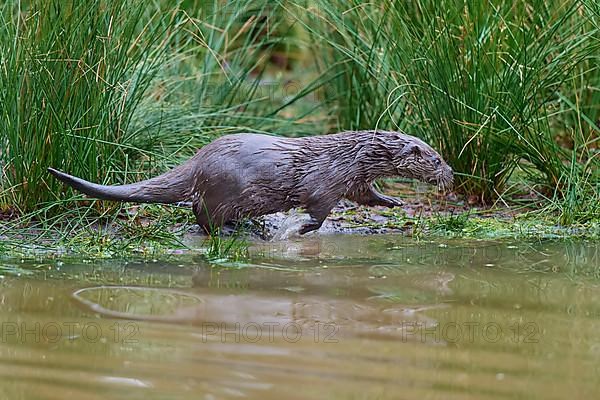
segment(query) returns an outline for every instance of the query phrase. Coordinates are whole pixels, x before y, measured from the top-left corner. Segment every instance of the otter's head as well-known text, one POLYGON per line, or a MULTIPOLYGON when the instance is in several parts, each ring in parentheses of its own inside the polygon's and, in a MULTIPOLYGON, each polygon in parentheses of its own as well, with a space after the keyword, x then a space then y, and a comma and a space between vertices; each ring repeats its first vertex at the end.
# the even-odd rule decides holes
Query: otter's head
POLYGON ((453 172, 451 168, 434 149, 424 142, 416 138, 412 138, 395 154, 392 162, 399 175, 420 180, 438 186, 439 190, 446 191, 451 189, 453 185, 453 172))

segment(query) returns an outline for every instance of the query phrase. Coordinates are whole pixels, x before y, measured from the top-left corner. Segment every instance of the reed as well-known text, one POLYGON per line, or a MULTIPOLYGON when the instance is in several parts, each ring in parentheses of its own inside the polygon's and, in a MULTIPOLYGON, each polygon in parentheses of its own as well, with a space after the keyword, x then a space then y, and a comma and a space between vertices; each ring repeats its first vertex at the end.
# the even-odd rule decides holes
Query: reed
POLYGON ((94 0, 87 2, 51 0, 33 2, 8 1, 0 8, 0 133, 0 208, 17 207, 23 215, 52 202, 64 212, 64 186, 49 176, 45 168, 52 166, 96 182, 121 183, 135 181, 160 172, 187 157, 216 136, 237 131, 268 131, 282 133, 314 133, 318 122, 297 124, 306 115, 284 116, 272 111, 285 101, 286 89, 280 81, 266 82, 262 79, 266 65, 265 58, 289 40, 290 20, 277 15, 282 11, 267 1, 184 1, 174 5, 169 1, 128 0, 121 2, 94 0))
POLYGON ((112 2, 93 0, 85 2, 45 0, 28 3, 11 1, 4 3, 0 15, 0 58, 3 64, 0 70, 0 115, 2 179, 2 202, 17 205, 23 210, 32 210, 39 204, 53 199, 59 191, 59 183, 48 178, 46 168, 52 165, 101 182, 108 171, 122 165, 128 154, 128 129, 135 111, 150 85, 165 54, 164 34, 174 23, 170 15, 160 16, 157 12, 149 16, 144 1, 112 2))
MULTIPOLYGON (((567 198, 574 184, 593 183, 589 172, 598 169, 598 126, 594 123, 600 115, 598 107, 598 88, 600 41, 597 3, 574 0, 551 1, 545 0, 512 1, 500 0, 482 2, 457 0, 383 1, 373 3, 328 0, 320 2, 311 29, 327 44, 322 48, 329 64, 337 66, 333 73, 340 78, 334 80, 338 115, 341 126, 352 128, 398 128, 424 138, 441 151, 457 173, 457 190, 488 203, 502 193, 515 168, 522 165, 532 182, 542 182, 544 187, 541 192, 559 199, 567 198), (567 138, 567 144, 556 141, 559 137, 567 138)), ((579 188, 589 194, 589 184, 579 188)))

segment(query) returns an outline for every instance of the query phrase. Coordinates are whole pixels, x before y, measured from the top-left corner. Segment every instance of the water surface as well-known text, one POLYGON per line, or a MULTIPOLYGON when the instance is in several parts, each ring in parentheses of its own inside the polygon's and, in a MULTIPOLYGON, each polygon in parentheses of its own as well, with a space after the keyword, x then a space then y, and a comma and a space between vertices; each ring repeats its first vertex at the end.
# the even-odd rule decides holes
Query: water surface
POLYGON ((150 261, 123 260, 95 261, 76 259, 0 260, 0 399, 120 398, 125 399, 347 399, 531 399, 596 398, 600 392, 600 284, 597 276, 600 259, 597 243, 454 241, 421 242, 397 236, 362 237, 345 235, 253 246, 249 263, 208 264, 201 256, 185 255, 150 261))

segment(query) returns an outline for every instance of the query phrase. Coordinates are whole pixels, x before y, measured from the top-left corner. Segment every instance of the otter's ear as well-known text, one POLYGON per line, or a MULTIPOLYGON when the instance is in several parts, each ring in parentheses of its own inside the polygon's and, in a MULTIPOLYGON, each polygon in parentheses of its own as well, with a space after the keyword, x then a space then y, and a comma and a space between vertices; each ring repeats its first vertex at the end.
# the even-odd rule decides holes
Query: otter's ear
POLYGON ((404 146, 404 147, 399 154, 400 157, 406 157, 411 154, 420 155, 420 149, 418 145, 414 144, 409 144, 404 146))

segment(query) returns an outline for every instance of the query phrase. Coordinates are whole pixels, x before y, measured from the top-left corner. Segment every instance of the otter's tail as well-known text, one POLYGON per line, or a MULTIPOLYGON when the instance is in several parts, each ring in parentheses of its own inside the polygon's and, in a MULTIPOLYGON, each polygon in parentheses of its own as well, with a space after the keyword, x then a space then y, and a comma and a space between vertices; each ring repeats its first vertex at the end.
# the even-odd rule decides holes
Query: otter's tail
POLYGON ((190 199, 193 188, 193 173, 186 163, 154 178, 127 185, 108 186, 96 184, 51 168, 47 168, 49 172, 58 179, 72 187, 89 196, 94 198, 106 200, 135 202, 148 203, 162 203, 167 204, 187 201, 190 199))

